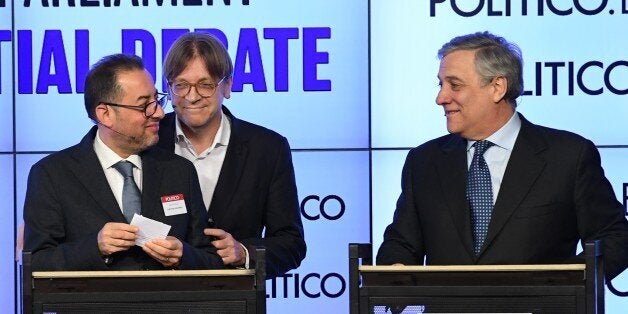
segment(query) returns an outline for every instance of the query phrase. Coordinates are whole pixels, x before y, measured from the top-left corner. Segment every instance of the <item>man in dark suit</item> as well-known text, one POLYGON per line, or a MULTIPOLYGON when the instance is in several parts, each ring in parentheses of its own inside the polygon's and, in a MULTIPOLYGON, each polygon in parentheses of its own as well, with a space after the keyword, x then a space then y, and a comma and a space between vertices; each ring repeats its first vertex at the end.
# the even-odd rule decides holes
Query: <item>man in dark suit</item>
POLYGON ((218 39, 207 33, 188 33, 177 39, 168 52, 163 68, 174 110, 161 121, 159 145, 193 162, 198 172, 205 205, 216 226, 206 230, 224 263, 233 267, 251 267, 255 261, 254 248, 261 245, 266 249, 267 278, 275 277, 299 266, 306 253, 306 249, 289 144, 284 137, 268 129, 237 119, 222 104, 223 100, 230 97, 232 82, 233 65, 226 49, 218 39))
POLYGON ((119 54, 105 57, 92 67, 86 79, 85 90, 85 105, 88 115, 96 124, 78 144, 43 158, 32 167, 29 176, 24 210, 25 230, 25 250, 32 252, 32 265, 34 270, 128 270, 151 269, 200 269, 224 267, 219 257, 203 233, 207 220, 194 167, 185 159, 152 146, 158 142, 159 121, 165 116, 153 82, 139 57, 119 54), (139 227, 129 224, 135 213, 171 226, 166 239, 150 239, 141 247, 134 245, 138 237, 139 227), (124 164, 128 166, 127 178, 117 167, 124 164))
POLYGON ((575 134, 535 125, 516 112, 516 99, 523 91, 521 54, 517 46, 486 31, 454 38, 439 50, 440 66, 438 77, 441 88, 436 99, 437 104, 443 107, 450 134, 427 142, 411 150, 407 156, 402 175, 402 189, 392 223, 387 227, 377 258, 377 264, 535 264, 577 262, 576 252, 578 241, 602 240, 607 279, 613 278, 628 266, 628 223, 600 164, 600 157, 594 143, 575 134), (483 154, 473 154, 481 147, 488 147, 483 154))

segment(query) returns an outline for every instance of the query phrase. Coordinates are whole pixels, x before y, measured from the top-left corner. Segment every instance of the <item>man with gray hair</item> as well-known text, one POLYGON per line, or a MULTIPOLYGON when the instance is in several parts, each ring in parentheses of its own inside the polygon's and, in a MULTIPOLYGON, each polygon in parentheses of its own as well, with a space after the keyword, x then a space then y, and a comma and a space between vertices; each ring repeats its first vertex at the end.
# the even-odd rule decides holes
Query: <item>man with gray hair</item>
POLYGON ((516 111, 516 100, 523 90, 521 51, 516 45, 488 32, 483 32, 456 37, 444 45, 437 54, 441 61, 438 76, 440 89, 435 102, 443 108, 449 134, 424 143, 409 152, 402 172, 402 189, 392 223, 387 227, 377 258, 377 264, 539 264, 583 262, 576 252, 578 241, 603 240, 603 251, 607 280, 612 279, 628 267, 628 223, 601 166, 599 153, 592 142, 576 134, 532 124, 516 111))
POLYGON ((265 247, 266 278, 274 278, 298 267, 306 254, 306 249, 290 148, 286 138, 273 131, 237 118, 223 105, 223 101, 231 96, 233 64, 226 48, 218 38, 208 33, 192 32, 180 36, 170 48, 164 61, 163 72, 168 84, 168 92, 175 112, 166 115, 160 123, 159 146, 191 161, 197 170, 205 207, 215 225, 205 229, 224 264, 230 267, 254 268, 256 262, 255 247, 265 247))

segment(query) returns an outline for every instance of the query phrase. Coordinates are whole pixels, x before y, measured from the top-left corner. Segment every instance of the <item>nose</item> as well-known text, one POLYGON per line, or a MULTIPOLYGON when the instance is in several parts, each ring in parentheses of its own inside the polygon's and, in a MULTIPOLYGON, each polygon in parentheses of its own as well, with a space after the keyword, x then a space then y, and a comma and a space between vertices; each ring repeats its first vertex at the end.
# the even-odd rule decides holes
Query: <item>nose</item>
POLYGON ((185 99, 191 103, 197 102, 198 100, 202 98, 199 94, 197 90, 197 86, 195 85, 191 85, 188 93, 185 97, 185 99))
POLYGON ((165 112, 162 106, 158 105, 155 112, 150 118, 155 119, 161 120, 165 115, 165 112))
POLYGON ((451 102, 450 97, 443 87, 441 87, 438 92, 435 100, 436 104, 442 106, 447 104, 451 102))

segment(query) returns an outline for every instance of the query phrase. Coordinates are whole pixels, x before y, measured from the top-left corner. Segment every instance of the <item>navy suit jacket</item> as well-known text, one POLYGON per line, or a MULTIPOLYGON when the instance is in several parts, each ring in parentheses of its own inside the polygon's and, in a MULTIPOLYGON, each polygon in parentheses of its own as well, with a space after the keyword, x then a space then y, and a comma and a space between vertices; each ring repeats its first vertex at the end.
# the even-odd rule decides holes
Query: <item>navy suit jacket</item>
POLYGON ((430 141, 411 150, 408 155, 403 169, 402 192, 398 200, 393 222, 387 227, 377 258, 377 264, 422 264, 425 256, 425 264, 532 264, 584 262, 576 257, 577 241, 603 240, 603 251, 607 278, 613 278, 628 267, 628 225, 621 205, 616 199, 609 181, 605 178, 598 151, 592 142, 572 133, 534 125, 521 116, 522 125, 507 166, 493 211, 486 240, 479 256, 474 255, 469 206, 466 197, 467 159, 466 140, 457 135, 450 134, 430 141))
MULTIPOLYGON (((246 247, 251 255, 251 262, 255 263, 254 248, 260 246, 266 247, 267 278, 273 278, 299 266, 306 253, 306 249, 290 148, 286 138, 268 129, 237 119, 223 105, 222 110, 228 117, 231 123, 231 137, 209 209, 209 215, 214 219, 215 227, 225 230, 246 247)), ((173 153, 175 141, 175 113, 170 113, 161 121, 159 146, 173 153)))
MULTIPOLYGON (((99 251, 97 241, 97 234, 107 222, 127 223, 109 185, 101 165, 93 148, 93 142, 97 132, 94 126, 79 144, 47 156, 35 164, 30 171, 24 209, 25 231, 25 251, 32 251, 32 266, 34 270, 121 270, 166 269, 136 245, 127 250, 110 255, 110 263, 106 264, 99 251)), ((179 269, 203 269, 224 267, 214 248, 202 232, 208 221, 202 200, 196 172, 193 165, 183 158, 154 147, 141 153, 143 177, 142 198, 142 215, 172 226, 168 234, 183 242, 183 254, 179 269), (187 210, 185 214, 165 216, 161 201, 161 196, 183 194, 187 210)))

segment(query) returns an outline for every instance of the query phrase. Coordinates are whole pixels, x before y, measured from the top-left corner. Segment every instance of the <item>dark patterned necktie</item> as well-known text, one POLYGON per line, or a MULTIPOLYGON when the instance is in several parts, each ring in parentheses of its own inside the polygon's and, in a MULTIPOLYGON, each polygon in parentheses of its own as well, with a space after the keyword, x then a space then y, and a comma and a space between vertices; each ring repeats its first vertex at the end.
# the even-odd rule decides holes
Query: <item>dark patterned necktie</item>
POLYGON ((481 249, 487 234, 493 207, 493 196, 490 172, 487 164, 483 156, 486 150, 494 144, 488 141, 478 141, 474 144, 475 150, 468 174, 467 191, 467 198, 469 202, 471 210, 471 220, 473 229, 474 251, 477 256, 481 249))
POLYGON ((122 197, 122 210, 127 222, 131 222, 132 219, 135 213, 141 213, 141 193, 134 180, 133 175, 133 163, 123 160, 113 165, 113 166, 117 171, 121 173, 124 179, 122 197))

